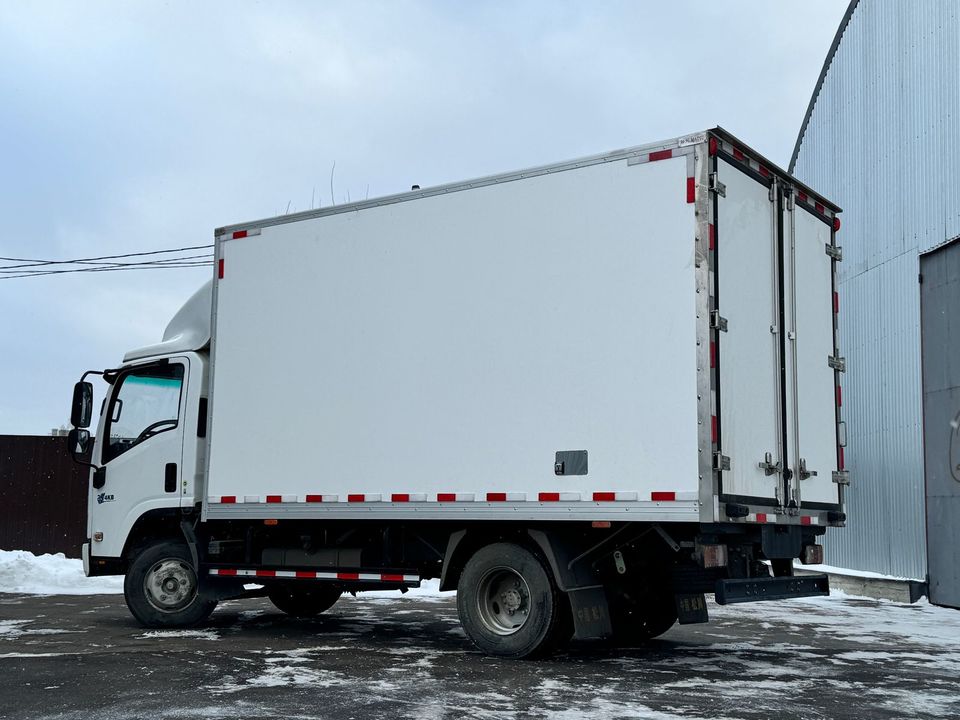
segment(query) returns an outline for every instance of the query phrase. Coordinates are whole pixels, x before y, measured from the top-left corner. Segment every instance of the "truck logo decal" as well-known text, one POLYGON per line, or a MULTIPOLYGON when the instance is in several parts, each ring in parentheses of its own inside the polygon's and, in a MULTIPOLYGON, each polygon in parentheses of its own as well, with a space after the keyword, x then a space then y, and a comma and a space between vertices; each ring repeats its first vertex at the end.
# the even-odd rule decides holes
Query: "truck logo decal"
POLYGON ((114 502, 116 497, 112 494, 103 493, 99 493, 96 498, 98 504, 102 504, 106 502, 114 502))

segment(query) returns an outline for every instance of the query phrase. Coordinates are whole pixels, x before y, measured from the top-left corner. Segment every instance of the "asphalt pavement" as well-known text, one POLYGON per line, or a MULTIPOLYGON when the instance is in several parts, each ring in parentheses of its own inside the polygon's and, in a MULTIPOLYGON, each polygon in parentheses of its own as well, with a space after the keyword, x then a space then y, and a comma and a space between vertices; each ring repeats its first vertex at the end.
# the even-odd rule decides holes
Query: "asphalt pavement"
POLYGON ((722 607, 710 604, 711 625, 678 626, 649 646, 625 650, 593 644, 576 645, 552 658, 509 662, 475 652, 459 628, 454 600, 448 597, 344 598, 328 613, 310 621, 284 617, 264 598, 223 603, 205 627, 186 631, 147 631, 135 624, 119 596, 33 596, 0 594, 0 717, 13 719, 226 718, 420 718, 538 718, 588 720, 595 718, 701 719, 740 718, 960 718, 960 612, 920 604, 908 605, 841 596, 821 599, 722 607))

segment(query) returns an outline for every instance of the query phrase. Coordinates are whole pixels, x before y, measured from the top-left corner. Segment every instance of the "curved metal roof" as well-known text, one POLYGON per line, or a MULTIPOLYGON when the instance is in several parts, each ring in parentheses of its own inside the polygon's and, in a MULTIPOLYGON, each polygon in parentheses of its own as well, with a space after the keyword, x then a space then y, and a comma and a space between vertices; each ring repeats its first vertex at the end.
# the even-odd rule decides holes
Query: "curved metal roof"
POLYGON ((851 0, 838 28, 837 32, 829 49, 803 119, 801 126, 790 161, 788 171, 793 174, 801 145, 811 116, 828 71, 840 43, 841 39, 860 0, 851 0))

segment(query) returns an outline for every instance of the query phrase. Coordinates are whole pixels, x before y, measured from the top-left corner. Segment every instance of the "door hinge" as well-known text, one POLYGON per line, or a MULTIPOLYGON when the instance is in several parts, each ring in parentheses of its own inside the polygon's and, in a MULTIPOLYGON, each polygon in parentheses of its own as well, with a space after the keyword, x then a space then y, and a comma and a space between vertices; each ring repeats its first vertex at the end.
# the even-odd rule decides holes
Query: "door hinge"
POLYGON ((771 184, 768 190, 768 197, 770 202, 774 202, 776 200, 777 192, 776 193, 777 185, 777 181, 775 177, 771 182, 771 184))
POLYGON ((729 456, 725 456, 720 451, 714 454, 714 469, 724 471, 730 470, 731 464, 729 456))
POLYGON ((711 172, 709 175, 709 190, 715 193, 721 197, 725 197, 726 193, 726 185, 719 181, 717 172, 711 172))
POLYGON ((711 321, 710 325, 711 329, 715 329, 722 332, 726 332, 728 329, 728 323, 727 319, 721 316, 717 310, 711 311, 711 321))
POLYGON ((763 470, 765 475, 768 476, 774 475, 779 473, 781 469, 781 462, 773 463, 772 457, 772 453, 768 452, 765 454, 764 461, 758 463, 758 467, 763 470))
POLYGON ((828 366, 840 372, 845 372, 845 358, 841 357, 833 356, 828 356, 828 366))
POLYGON ((847 486, 850 484, 850 480, 849 471, 843 470, 845 471, 834 471, 832 474, 832 481, 837 484, 847 486))
POLYGON ((825 251, 827 255, 838 262, 842 261, 842 247, 829 243, 825 243, 825 251))
POLYGON ((817 471, 812 471, 807 469, 806 464, 806 460, 802 458, 799 461, 799 471, 800 480, 802 481, 807 479, 818 475, 817 471))

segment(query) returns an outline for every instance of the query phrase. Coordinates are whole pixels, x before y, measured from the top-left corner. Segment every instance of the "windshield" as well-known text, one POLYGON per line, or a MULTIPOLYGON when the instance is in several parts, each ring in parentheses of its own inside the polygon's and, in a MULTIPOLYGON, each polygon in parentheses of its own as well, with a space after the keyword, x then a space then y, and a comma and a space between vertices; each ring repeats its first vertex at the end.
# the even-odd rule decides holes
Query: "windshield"
POLYGON ((117 381, 119 385, 115 390, 108 410, 107 441, 104 448, 103 463, 109 462, 135 445, 159 433, 173 429, 177 426, 184 369, 178 362, 161 365, 148 366, 123 374, 117 381))

